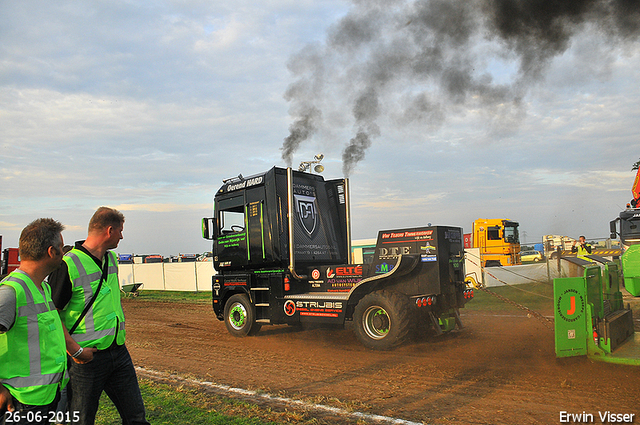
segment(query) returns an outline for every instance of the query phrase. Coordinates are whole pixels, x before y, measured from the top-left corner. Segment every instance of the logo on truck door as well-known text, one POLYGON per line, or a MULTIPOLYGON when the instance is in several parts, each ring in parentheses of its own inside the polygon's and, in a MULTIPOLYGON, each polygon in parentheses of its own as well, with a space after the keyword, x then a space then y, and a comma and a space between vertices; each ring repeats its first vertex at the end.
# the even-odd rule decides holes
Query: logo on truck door
POLYGON ((298 217, 304 229, 307 233, 310 238, 316 229, 317 225, 317 217, 316 198, 313 196, 309 196, 294 194, 294 200, 298 217))

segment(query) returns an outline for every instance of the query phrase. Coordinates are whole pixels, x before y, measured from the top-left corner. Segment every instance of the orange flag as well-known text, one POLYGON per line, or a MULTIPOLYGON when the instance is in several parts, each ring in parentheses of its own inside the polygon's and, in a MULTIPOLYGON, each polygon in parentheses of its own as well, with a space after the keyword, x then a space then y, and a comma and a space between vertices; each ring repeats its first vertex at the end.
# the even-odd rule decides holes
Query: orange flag
POLYGON ((638 199, 640 196, 640 168, 639 166, 638 171, 634 183, 632 187, 632 192, 634 199, 638 199))

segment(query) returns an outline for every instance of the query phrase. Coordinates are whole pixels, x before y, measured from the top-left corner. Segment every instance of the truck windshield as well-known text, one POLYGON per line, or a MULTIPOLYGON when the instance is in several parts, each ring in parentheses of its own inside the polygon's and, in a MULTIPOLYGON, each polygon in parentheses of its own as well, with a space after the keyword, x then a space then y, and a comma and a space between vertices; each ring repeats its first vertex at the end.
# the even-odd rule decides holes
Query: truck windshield
POLYGON ((621 219, 621 232, 620 237, 623 244, 628 246, 638 244, 640 243, 640 218, 635 219, 621 219))
POLYGON ((516 226, 510 225, 505 225, 504 232, 504 240, 508 243, 519 244, 519 237, 517 224, 516 226))

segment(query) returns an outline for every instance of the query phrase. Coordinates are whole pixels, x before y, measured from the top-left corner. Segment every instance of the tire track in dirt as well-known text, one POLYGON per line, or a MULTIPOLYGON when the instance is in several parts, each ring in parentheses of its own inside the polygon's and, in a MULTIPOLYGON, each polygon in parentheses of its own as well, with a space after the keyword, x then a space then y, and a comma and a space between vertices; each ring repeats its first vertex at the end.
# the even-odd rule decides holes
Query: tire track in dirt
POLYGON ((639 414, 636 395, 640 392, 640 368, 594 362, 584 358, 555 359, 553 334, 534 319, 515 313, 505 317, 469 312, 463 315, 464 330, 440 338, 426 339, 417 338, 390 352, 375 352, 362 347, 349 329, 306 329, 283 326, 266 326, 253 338, 232 338, 207 304, 183 304, 125 300, 124 304, 127 320, 128 346, 137 365, 232 386, 303 398, 316 397, 336 398, 349 403, 356 403, 372 413, 430 423, 539 424, 558 423, 560 410, 578 413, 585 411, 597 415, 597 410, 639 414))

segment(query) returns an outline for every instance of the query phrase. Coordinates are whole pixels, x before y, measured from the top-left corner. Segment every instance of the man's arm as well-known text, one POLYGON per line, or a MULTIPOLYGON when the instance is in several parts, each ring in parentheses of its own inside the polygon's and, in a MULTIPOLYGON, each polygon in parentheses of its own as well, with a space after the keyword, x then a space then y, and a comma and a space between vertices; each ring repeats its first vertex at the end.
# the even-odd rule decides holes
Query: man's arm
MULTIPOLYGON (((15 289, 8 285, 0 285, 0 333, 6 332, 13 327, 15 321, 16 303, 16 296, 15 289)), ((13 403, 13 399, 8 389, 0 382, 0 414, 3 415, 7 410, 12 412, 15 411, 13 403)))
POLYGON ((5 386, 0 383, 0 414, 4 414, 7 411, 14 412, 15 408, 13 404, 13 399, 9 391, 5 386))
POLYGON ((16 309, 16 296, 15 289, 8 285, 0 285, 0 333, 6 332, 11 329, 15 321, 16 309))
MULTIPOLYGON (((69 333, 64 323, 62 323, 65 339, 66 349, 69 356, 73 356, 77 352, 79 351, 81 347, 73 338, 69 333)), ((72 358, 76 363, 83 364, 87 363, 93 360, 93 354, 98 350, 92 347, 88 347, 83 349, 81 353, 76 357, 72 358)))

